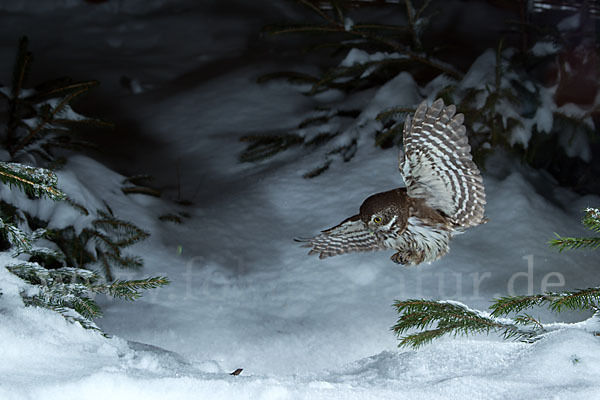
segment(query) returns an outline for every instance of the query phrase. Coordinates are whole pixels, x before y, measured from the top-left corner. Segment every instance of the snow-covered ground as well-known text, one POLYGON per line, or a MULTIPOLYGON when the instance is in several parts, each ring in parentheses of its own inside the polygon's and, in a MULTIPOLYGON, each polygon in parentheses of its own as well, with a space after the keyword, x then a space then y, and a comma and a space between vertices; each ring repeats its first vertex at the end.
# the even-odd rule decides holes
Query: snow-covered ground
MULTIPOLYGON (((548 175, 528 169, 504 154, 489 158, 484 175, 490 222, 453 239, 450 254, 433 264, 407 268, 393 264, 386 253, 357 254, 319 260, 292 241, 294 237, 312 235, 354 214, 366 196, 401 185, 396 150, 380 150, 364 142, 351 162, 334 164, 329 171, 312 180, 301 177, 321 161, 321 154, 294 149, 259 164, 239 164, 236 159, 245 146, 237 140, 245 134, 293 129, 312 110, 315 100, 301 95, 298 89, 283 83, 256 84, 256 76, 281 67, 268 46, 252 47, 259 28, 270 16, 253 19, 246 15, 261 15, 259 6, 223 5, 212 1, 192 12, 179 5, 153 12, 139 12, 140 2, 123 0, 96 6, 67 1, 43 2, 44 14, 1 1, 0 52, 0 82, 7 82, 18 35, 28 33, 34 53, 33 81, 66 73, 81 79, 101 79, 95 114, 122 124, 113 135, 132 135, 114 153, 99 156, 107 166, 128 174, 151 173, 165 192, 162 199, 141 195, 125 195, 119 190, 123 176, 84 156, 72 156, 59 175, 59 185, 93 210, 106 200, 118 217, 129 219, 153 235, 132 249, 146 260, 142 272, 121 271, 117 278, 168 275, 170 286, 149 292, 135 303, 98 298, 105 314, 98 324, 112 339, 72 324, 48 310, 23 307, 19 294, 25 284, 0 267, 0 399, 167 399, 276 399, 315 398, 330 399, 599 398, 600 342, 587 315, 557 315, 534 311, 546 321, 584 322, 568 325, 533 344, 505 342, 496 337, 445 338, 416 351, 397 348, 397 341, 390 329, 397 317, 391 305, 395 299, 420 298, 459 300, 474 308, 487 309, 493 296, 588 287, 598 283, 598 255, 586 251, 557 253, 545 244, 557 232, 570 235, 585 233, 579 222, 582 208, 600 204, 598 196, 580 196, 556 186, 548 175), (180 226, 157 218, 175 211, 191 214, 180 226), (143 92, 134 94, 119 86, 121 75, 137 81, 143 92), (190 207, 174 203, 177 198, 194 202, 190 207), (239 377, 228 374, 237 368, 245 369, 239 377)), ((26 205, 60 226, 73 216, 56 204, 26 205)), ((394 101, 388 88, 363 93, 357 101, 368 108, 394 101)), ((0 196, 6 199, 13 195, 3 186, 0 196)), ((316 100, 336 102, 336 94, 316 100)), ((9 262, 7 254, 0 256, 1 266, 9 262)), ((278 17, 289 11, 278 5, 278 17)))

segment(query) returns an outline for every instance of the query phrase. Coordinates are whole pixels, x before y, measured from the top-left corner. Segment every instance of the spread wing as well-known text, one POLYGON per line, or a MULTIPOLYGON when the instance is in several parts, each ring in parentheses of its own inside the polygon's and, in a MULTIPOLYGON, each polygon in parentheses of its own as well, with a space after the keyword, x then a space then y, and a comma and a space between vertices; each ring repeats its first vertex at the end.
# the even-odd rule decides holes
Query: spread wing
POLYGON ((381 250, 386 249, 373 233, 368 230, 364 222, 360 218, 358 214, 345 220, 338 225, 324 231, 316 237, 304 239, 295 239, 306 244, 303 247, 311 248, 309 255, 314 254, 319 254, 319 259, 337 255, 354 252, 363 252, 381 250))
POLYGON ((484 221, 485 193, 480 171, 472 160, 465 127, 463 123, 464 118, 463 114, 456 114, 456 107, 452 105, 445 107, 442 99, 438 99, 429 108, 425 101, 418 107, 411 122, 410 117, 405 121, 403 135, 404 152, 400 153, 399 168, 407 187, 407 193, 411 198, 424 198, 427 205, 443 212, 457 225, 464 227, 476 226, 484 221))

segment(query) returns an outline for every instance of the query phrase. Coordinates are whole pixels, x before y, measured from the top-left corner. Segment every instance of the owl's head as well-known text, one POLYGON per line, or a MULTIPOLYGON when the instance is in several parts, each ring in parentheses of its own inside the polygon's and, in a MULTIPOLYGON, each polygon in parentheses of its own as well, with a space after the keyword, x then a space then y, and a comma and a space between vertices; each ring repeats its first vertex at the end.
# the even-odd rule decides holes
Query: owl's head
POLYGON ((372 232, 381 231, 390 231, 398 224, 405 225, 407 218, 407 198, 405 192, 400 189, 395 189, 390 191, 375 194, 367 198, 360 207, 360 218, 372 232))

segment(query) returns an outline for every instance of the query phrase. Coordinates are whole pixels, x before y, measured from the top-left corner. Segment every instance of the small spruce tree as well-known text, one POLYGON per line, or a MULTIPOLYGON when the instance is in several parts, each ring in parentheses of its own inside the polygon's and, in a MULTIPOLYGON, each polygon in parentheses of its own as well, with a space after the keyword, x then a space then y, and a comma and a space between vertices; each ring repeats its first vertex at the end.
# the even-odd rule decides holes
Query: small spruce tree
MULTIPOLYGON (((142 258, 124 253, 124 249, 150 235, 130 222, 118 219, 107 204, 106 210, 98 210, 90 225, 77 234, 72 226, 57 230, 47 229, 48 222, 40 220, 12 205, 0 200, 0 229, 2 250, 10 250, 15 262, 3 267, 29 284, 32 289, 23 291, 22 297, 26 305, 40 306, 57 311, 70 321, 78 322, 86 328, 98 329, 92 319, 101 316, 101 310, 92 298, 99 293, 130 300, 139 298, 143 290, 157 288, 170 282, 164 277, 155 277, 137 280, 115 280, 112 268, 138 268, 142 266, 142 258), (37 246, 39 239, 49 240, 55 249, 37 246), (91 270, 96 266, 101 266, 102 274, 91 270)), ((97 85, 97 81, 74 82, 67 77, 44 82, 32 88, 26 88, 33 57, 28 48, 28 39, 24 37, 20 40, 10 88, 0 86, 0 96, 7 100, 6 125, 4 135, 0 135, 0 146, 6 150, 11 161, 23 159, 33 162, 39 159, 50 162, 58 161, 51 150, 55 148, 77 148, 90 145, 73 137, 77 127, 88 126, 111 127, 109 123, 77 113, 71 106, 74 101, 97 85)), ((91 214, 86 208, 71 199, 57 187, 57 177, 51 170, 10 162, 0 161, 0 181, 24 192, 31 198, 49 198, 56 201, 65 201, 84 215, 91 214)), ((129 187, 130 193, 141 193, 137 187, 129 187)))
MULTIPOLYGON (((72 103, 98 84, 98 80, 75 82, 71 79, 66 77, 50 80, 39 84, 32 88, 28 88, 27 84, 33 60, 33 55, 28 49, 28 40, 25 36, 20 39, 13 73, 11 86, 7 87, 0 86, 0 97, 5 99, 7 103, 7 123, 4 135, 0 138, 2 146, 9 154, 11 161, 23 159, 25 155, 31 155, 40 158, 45 161, 55 161, 55 156, 52 150, 56 148, 77 148, 92 146, 87 142, 75 138, 74 134, 78 129, 84 126, 103 127, 113 127, 110 123, 94 118, 87 117, 76 112, 72 107, 72 103)), ((28 159, 28 163, 34 160, 28 159)))
MULTIPOLYGON (((107 281, 95 272, 86 269, 68 266, 66 260, 66 255, 71 253, 36 246, 36 240, 51 236, 47 230, 42 228, 29 232, 18 226, 11 214, 7 217, 0 215, 0 233, 8 244, 15 262, 5 266, 10 272, 19 277, 32 286, 33 290, 23 291, 22 296, 25 304, 48 308, 60 313, 69 321, 78 322, 85 328, 98 330, 92 319, 101 316, 101 310, 93 299, 93 294, 102 293, 111 296, 131 300, 141 297, 141 291, 160 287, 169 283, 166 277, 155 277, 137 280, 127 280, 107 281), (52 264, 51 268, 46 268, 45 264, 52 264)), ((88 239, 96 239, 98 259, 105 269, 105 274, 110 263, 139 266, 141 263, 139 259, 121 254, 121 249, 148 235, 131 224, 116 219, 110 214, 102 212, 99 219, 95 220, 88 239)), ((65 200, 66 196, 57 186, 57 177, 51 170, 26 166, 21 164, 0 162, 0 178, 3 183, 15 186, 35 198, 45 197, 57 201, 65 200)))

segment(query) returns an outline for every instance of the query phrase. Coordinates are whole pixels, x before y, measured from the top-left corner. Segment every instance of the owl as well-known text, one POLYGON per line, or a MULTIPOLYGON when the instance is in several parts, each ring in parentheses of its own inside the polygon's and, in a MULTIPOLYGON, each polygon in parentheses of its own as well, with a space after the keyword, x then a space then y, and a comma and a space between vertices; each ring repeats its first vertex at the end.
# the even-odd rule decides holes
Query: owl
POLYGON ((416 265, 424 262, 431 263, 448 253, 450 239, 468 228, 484 223, 485 192, 480 172, 472 159, 465 126, 463 114, 456 114, 456 107, 452 105, 445 107, 441 98, 428 107, 426 102, 421 103, 415 112, 413 118, 407 117, 403 131, 403 148, 399 157, 399 169, 406 186, 369 196, 362 204, 358 214, 350 217, 333 227, 312 238, 296 239, 311 249, 309 254, 317 254, 322 258, 348 253, 391 249, 396 252, 390 257, 393 262, 405 265, 416 265))

